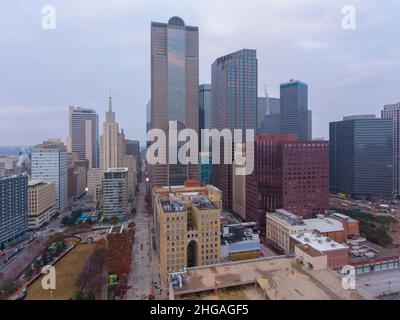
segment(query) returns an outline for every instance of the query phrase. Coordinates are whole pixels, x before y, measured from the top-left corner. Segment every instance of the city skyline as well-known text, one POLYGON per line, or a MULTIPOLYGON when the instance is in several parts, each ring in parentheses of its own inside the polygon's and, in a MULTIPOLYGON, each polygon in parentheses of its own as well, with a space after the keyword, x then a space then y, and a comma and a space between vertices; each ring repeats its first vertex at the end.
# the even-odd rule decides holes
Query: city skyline
POLYGON ((400 9, 400 1, 356 0, 346 4, 339 0, 231 0, 227 1, 159 0, 59 0, 30 2, 5 0, 0 6, 4 15, 0 27, 5 27, 0 54, 2 98, 0 102, 0 300, 176 300, 174 307, 152 306, 149 315, 248 315, 253 306, 232 301, 263 300, 400 300, 400 105, 399 84, 400 50, 395 46, 400 33, 394 13, 400 9), (200 302, 190 309, 178 306, 181 301, 221 301, 213 304, 200 302))
POLYGON ((64 142, 68 134, 67 114, 69 105, 92 108, 100 115, 100 123, 107 106, 107 93, 110 86, 113 90, 115 111, 120 115, 120 125, 125 131, 127 137, 145 141, 145 105, 150 97, 150 49, 149 38, 151 21, 165 21, 172 16, 180 16, 187 24, 200 26, 200 83, 210 83, 211 63, 217 58, 242 48, 257 49, 259 64, 258 95, 263 97, 265 83, 270 97, 279 97, 279 84, 295 77, 309 84, 309 107, 313 110, 314 126, 313 136, 328 138, 329 122, 339 120, 343 114, 378 113, 384 105, 397 103, 399 99, 395 87, 399 79, 398 73, 390 71, 399 64, 399 50, 387 38, 395 38, 399 31, 391 27, 398 4, 393 1, 363 3, 355 1, 357 12, 357 29, 344 31, 341 26, 343 2, 335 1, 328 3, 295 1, 286 1, 279 4, 265 1, 253 1, 242 7, 238 1, 232 3, 228 14, 222 8, 223 4, 206 2, 199 4, 187 1, 172 5, 169 1, 147 3, 127 1, 111 4, 94 5, 93 0, 75 5, 52 1, 57 13, 57 29, 49 32, 40 27, 42 4, 2 3, 0 8, 9 13, 0 23, 11 32, 4 34, 4 46, 8 49, 0 54, 4 76, 1 81, 5 92, 0 108, 3 121, 0 127, 0 145, 33 145, 49 137, 61 138, 64 142), (260 21, 268 21, 273 28, 259 27, 260 21), (241 16, 248 11, 253 15, 241 16), (48 117, 42 117, 42 113, 49 113, 48 117), (82 79, 83 87, 77 79, 82 79))

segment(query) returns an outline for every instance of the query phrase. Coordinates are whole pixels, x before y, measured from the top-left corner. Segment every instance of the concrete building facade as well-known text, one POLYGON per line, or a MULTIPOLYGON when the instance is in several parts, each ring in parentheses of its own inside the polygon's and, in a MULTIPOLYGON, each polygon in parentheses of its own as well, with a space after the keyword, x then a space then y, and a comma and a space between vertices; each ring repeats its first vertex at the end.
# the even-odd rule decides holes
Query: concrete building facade
POLYGON ((125 137, 123 131, 119 132, 119 128, 118 124, 115 120, 115 113, 112 109, 112 99, 113 98, 109 97, 109 105, 108 110, 106 113, 106 120, 103 124, 103 130, 102 134, 100 138, 100 168, 105 171, 111 168, 116 168, 122 166, 123 158, 125 154, 125 137))
POLYGON ((68 165, 68 199, 71 203, 75 198, 81 197, 86 191, 87 185, 87 173, 90 165, 88 160, 75 160, 68 165))
POLYGON ((28 222, 30 230, 36 230, 42 227, 45 223, 49 222, 55 213, 55 186, 54 182, 48 183, 38 180, 31 180, 28 184, 28 222))
POLYGON ((88 182, 88 196, 93 202, 97 203, 97 202, 102 200, 102 180, 104 175, 104 171, 102 169, 98 168, 93 168, 88 170, 87 178, 88 182))
POLYGON ((128 169, 128 178, 127 187, 128 197, 133 197, 135 194, 137 183, 137 167, 138 169, 137 161, 137 157, 132 155, 125 155, 123 163, 123 167, 128 169))
POLYGON ((296 245, 308 245, 316 250, 321 252, 327 256, 327 263, 328 267, 334 270, 341 270, 344 266, 348 265, 349 259, 349 247, 345 245, 340 244, 329 238, 323 236, 318 233, 301 233, 297 234, 291 235, 291 253, 294 254, 296 245))
POLYGON ((4 156, 0 156, 0 175, 14 175, 16 172, 18 160, 18 157, 4 156))
POLYGON ((164 286, 168 285, 168 278, 170 273, 182 271, 184 268, 203 265, 214 264, 220 262, 220 228, 221 200, 221 191, 210 185, 201 187, 199 183, 190 185, 171 187, 156 187, 153 191, 153 205, 156 234, 156 243, 160 258, 161 277, 164 286))
POLYGON ((307 231, 307 227, 304 222, 302 218, 292 213, 282 209, 279 209, 275 212, 266 214, 266 239, 272 243, 272 244, 277 246, 277 249, 281 249, 285 254, 290 254, 291 250, 290 243, 290 235, 296 234, 303 233, 307 231))
POLYGON ((67 140, 67 144, 68 152, 77 154, 80 161, 81 160, 88 160, 90 169, 99 167, 99 119, 94 109, 85 108, 70 106, 69 109, 69 136, 67 140))

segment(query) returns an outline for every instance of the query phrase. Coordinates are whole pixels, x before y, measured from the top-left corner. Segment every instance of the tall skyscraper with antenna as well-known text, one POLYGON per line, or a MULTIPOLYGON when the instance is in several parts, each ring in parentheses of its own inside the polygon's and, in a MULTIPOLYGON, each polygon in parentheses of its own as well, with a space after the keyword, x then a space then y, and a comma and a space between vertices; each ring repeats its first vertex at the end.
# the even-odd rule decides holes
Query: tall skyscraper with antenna
POLYGON ((100 138, 100 168, 104 171, 113 168, 121 167, 123 162, 124 150, 124 136, 123 129, 120 134, 118 124, 116 121, 115 113, 112 108, 112 98, 110 93, 108 109, 106 113, 106 120, 103 124, 103 130, 102 134, 100 138))

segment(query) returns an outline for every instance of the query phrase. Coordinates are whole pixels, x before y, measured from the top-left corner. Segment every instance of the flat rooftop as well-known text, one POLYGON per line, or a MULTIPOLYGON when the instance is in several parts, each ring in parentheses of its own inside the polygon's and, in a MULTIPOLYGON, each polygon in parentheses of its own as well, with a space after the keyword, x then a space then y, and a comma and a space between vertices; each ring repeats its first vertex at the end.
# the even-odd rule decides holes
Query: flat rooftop
POLYGON ((309 233, 304 233, 291 235, 291 238, 294 239, 302 244, 310 245, 311 246, 315 249, 322 252, 349 248, 327 237, 319 235, 318 233, 314 233, 308 232, 309 233))
POLYGON ((297 247, 302 251, 312 257, 317 257, 324 256, 326 255, 321 252, 312 247, 312 246, 304 244, 305 245, 298 245, 297 247))
POLYGON ((367 261, 378 259, 390 258, 397 257, 399 260, 399 254, 395 252, 386 249, 368 241, 348 241, 349 247, 350 247, 349 258, 350 263, 364 262, 367 261))
POLYGON ((199 198, 197 199, 192 200, 192 204, 198 209, 201 210, 214 210, 219 208, 211 201, 209 197, 205 196, 199 196, 199 198))
POLYGON ((356 222, 358 221, 346 215, 340 213, 334 212, 336 213, 332 213, 331 216, 334 216, 341 219, 346 220, 350 222, 356 222))
POLYGON ((304 221, 303 221, 302 217, 301 217, 290 212, 282 209, 280 209, 273 213, 267 213, 267 216, 270 216, 274 218, 284 224, 292 226, 299 226, 304 225, 304 221))
POLYGON ((185 212, 186 210, 184 206, 183 206, 181 202, 167 198, 160 198, 160 200, 159 200, 165 214, 166 213, 181 212, 185 212))
POLYGON ((128 172, 128 168, 124 167, 120 167, 116 168, 110 168, 105 171, 105 172, 109 173, 111 172, 115 173, 128 172))
POLYGON ((340 276, 335 272, 331 270, 312 271, 304 269, 304 265, 294 262, 292 266, 292 258, 284 257, 264 258, 246 261, 229 263, 193 268, 189 268, 184 276, 183 284, 181 288, 177 285, 171 287, 176 299, 184 299, 188 296, 192 299, 224 299, 229 292, 238 292, 240 298, 265 299, 289 300, 341 300, 362 299, 356 291, 347 291, 342 289, 340 276))
POLYGON ((324 218, 306 219, 304 221, 305 224, 310 231, 315 230, 317 230, 322 233, 325 232, 333 232, 342 231, 344 230, 343 225, 339 220, 333 218, 325 217, 324 218))
POLYGON ((222 192, 221 190, 216 187, 212 185, 207 185, 187 186, 181 185, 179 186, 162 186, 154 187, 154 192, 157 193, 173 193, 178 194, 194 192, 207 192, 208 190, 216 192, 222 192))
POLYGON ((254 234, 252 229, 246 226, 242 225, 226 225, 221 227, 222 230, 221 235, 221 245, 223 245, 235 243, 245 241, 249 241, 253 240, 253 236, 254 234), (228 228, 228 234, 224 234, 223 230, 225 229, 223 228, 228 228))
POLYGON ((37 185, 48 184, 42 180, 31 180, 28 182, 28 186, 30 187, 39 186, 37 185))

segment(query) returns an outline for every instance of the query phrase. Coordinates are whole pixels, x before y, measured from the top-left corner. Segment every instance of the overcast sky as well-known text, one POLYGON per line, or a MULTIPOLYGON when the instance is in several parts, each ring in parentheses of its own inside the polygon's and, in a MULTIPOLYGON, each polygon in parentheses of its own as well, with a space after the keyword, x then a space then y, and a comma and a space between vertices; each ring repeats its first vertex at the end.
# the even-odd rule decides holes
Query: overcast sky
POLYGON ((105 116, 109 88, 112 88, 113 104, 120 127, 124 128, 127 138, 145 140, 145 108, 150 96, 150 21, 167 22, 171 16, 178 15, 189 25, 199 26, 200 39, 200 83, 210 83, 210 65, 216 58, 243 48, 257 49, 259 84, 259 95, 263 97, 265 83, 270 96, 279 96, 279 84, 292 78, 301 80, 309 84, 309 106, 313 111, 313 137, 328 137, 328 123, 352 114, 379 113, 383 105, 400 101, 400 1, 396 0, 224 0, 44 0, 0 0, 0 42, 0 145, 34 145, 50 137, 65 139, 68 133, 68 105, 96 108, 102 122, 105 116), (56 30, 45 30, 41 27, 42 5, 52 4, 56 9, 56 30), (357 10, 356 30, 343 30, 341 22, 343 17, 342 10, 344 5, 354 5, 357 10))

